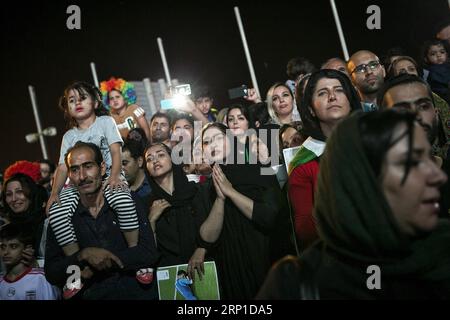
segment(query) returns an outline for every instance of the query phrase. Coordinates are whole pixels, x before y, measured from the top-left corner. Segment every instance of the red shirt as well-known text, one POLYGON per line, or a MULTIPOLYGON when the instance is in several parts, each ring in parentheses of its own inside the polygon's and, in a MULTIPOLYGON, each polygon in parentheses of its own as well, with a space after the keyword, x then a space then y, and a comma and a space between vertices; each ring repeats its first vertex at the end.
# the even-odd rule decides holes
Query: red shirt
POLYGON ((317 239, 317 234, 315 220, 313 216, 314 198, 314 194, 316 187, 317 179, 319 171, 319 162, 316 160, 312 160, 295 168, 289 176, 288 185, 288 192, 291 205, 294 212, 295 231, 301 249, 304 249, 317 239))

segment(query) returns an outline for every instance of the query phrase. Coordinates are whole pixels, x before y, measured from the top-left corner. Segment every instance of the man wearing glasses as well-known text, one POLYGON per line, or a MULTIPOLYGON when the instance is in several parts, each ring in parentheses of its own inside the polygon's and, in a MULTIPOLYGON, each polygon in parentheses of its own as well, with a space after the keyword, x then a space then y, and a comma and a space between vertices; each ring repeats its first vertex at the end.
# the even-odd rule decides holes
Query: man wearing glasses
POLYGON ((347 68, 353 83, 360 95, 362 103, 362 107, 364 111, 370 111, 377 110, 376 101, 378 91, 383 84, 386 73, 384 68, 381 64, 378 57, 372 52, 366 50, 362 50, 353 54, 350 58, 347 64, 347 68))

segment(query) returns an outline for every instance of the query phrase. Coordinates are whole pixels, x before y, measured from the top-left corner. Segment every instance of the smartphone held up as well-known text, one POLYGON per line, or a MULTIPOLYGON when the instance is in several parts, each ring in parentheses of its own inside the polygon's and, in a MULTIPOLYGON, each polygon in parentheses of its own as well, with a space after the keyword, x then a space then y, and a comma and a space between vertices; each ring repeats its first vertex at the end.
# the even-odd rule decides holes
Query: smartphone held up
POLYGON ((191 95, 191 88, 189 84, 182 84, 184 85, 180 85, 173 87, 170 88, 170 96, 173 98, 168 99, 164 99, 160 101, 160 105, 162 110, 173 109, 179 107, 185 101, 187 96, 191 95))
POLYGON ((248 96, 248 88, 246 85, 242 85, 242 86, 230 89, 228 91, 229 98, 232 99, 242 98, 248 96))

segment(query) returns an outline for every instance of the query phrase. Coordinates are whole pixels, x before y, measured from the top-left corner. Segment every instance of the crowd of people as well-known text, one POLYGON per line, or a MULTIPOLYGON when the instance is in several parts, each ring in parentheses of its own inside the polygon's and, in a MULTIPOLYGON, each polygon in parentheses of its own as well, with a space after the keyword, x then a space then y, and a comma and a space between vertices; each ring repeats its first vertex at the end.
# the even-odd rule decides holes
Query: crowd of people
POLYGON ((0 300, 115 299, 158 300, 157 270, 161 267, 188 264, 182 276, 191 284, 205 275, 204 261, 215 261, 221 299, 390 299, 423 298, 450 299, 450 192, 448 180, 450 157, 450 42, 441 31, 439 38, 424 43, 421 60, 416 60, 399 48, 390 49, 381 61, 374 51, 356 50, 347 61, 333 56, 317 68, 305 57, 295 57, 287 63, 288 81, 274 83, 261 98, 251 87, 242 101, 215 109, 213 96, 207 87, 193 88, 193 94, 174 99, 175 107, 149 115, 137 104, 133 85, 120 77, 101 82, 100 88, 81 80, 68 85, 61 96, 59 105, 69 126, 63 137, 58 160, 17 161, 2 174, 0 248, 2 275, 0 279, 0 300), (369 285, 369 268, 380 272, 373 286, 369 285), (290 159, 283 150, 293 152, 290 159))

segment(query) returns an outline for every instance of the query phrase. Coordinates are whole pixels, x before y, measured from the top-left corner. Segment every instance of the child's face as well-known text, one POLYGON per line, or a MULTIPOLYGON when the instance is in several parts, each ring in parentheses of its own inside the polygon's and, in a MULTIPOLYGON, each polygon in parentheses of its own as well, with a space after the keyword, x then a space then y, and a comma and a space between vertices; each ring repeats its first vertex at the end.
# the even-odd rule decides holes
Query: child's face
POLYGON ((211 108, 214 100, 208 97, 199 97, 195 102, 196 107, 205 115, 209 112, 211 108))
POLYGON ((127 105, 124 98, 121 93, 115 90, 112 90, 109 94, 109 104, 113 110, 120 110, 127 105))
POLYGON ((16 265, 21 262, 22 256, 22 252, 25 248, 23 243, 16 239, 6 240, 2 239, 0 246, 0 256, 6 268, 10 268, 16 265))
POLYGON ((431 64, 442 64, 446 62, 448 58, 448 55, 443 45, 439 44, 437 45, 431 45, 429 49, 427 55, 428 62, 431 64))
POLYGON ((85 120, 91 117, 95 117, 95 112, 96 104, 92 98, 87 92, 83 91, 80 93, 76 90, 70 90, 68 96, 67 100, 68 104, 68 111, 71 117, 77 121, 85 120))

